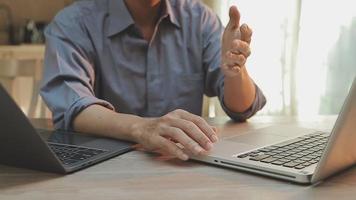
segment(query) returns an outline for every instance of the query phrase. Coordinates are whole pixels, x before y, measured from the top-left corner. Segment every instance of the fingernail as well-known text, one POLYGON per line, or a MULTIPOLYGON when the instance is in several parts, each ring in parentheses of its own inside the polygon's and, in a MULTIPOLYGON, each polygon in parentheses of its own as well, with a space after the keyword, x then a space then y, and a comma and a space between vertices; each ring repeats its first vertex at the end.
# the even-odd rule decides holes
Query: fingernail
POLYGON ((218 141, 218 137, 216 135, 212 135, 212 142, 217 142, 218 141))
POLYGON ((189 159, 188 155, 187 155, 183 153, 184 154, 180 154, 179 158, 182 160, 186 160, 185 161, 189 159))
POLYGON ((205 150, 199 146, 195 146, 197 147, 194 147, 194 151, 198 154, 203 151, 205 150))
POLYGON ((209 150, 213 148, 213 144, 211 142, 207 142, 206 146, 207 148, 207 150, 209 150))
POLYGON ((248 27, 247 24, 243 24, 242 27, 242 29, 247 30, 248 27))

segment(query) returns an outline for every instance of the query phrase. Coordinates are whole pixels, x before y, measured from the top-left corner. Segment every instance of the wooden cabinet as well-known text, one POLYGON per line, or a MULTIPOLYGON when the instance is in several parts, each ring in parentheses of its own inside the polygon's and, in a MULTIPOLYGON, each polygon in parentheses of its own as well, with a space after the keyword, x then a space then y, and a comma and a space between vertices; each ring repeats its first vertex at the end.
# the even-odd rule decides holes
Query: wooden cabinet
POLYGON ((44 115, 45 110, 43 105, 40 101, 39 96, 39 90, 40 82, 42 78, 42 74, 44 53, 45 48, 44 45, 20 45, 18 46, 0 46, 0 82, 15 100, 26 114, 30 117, 39 117, 44 115), (21 78, 26 78, 22 80, 21 78))

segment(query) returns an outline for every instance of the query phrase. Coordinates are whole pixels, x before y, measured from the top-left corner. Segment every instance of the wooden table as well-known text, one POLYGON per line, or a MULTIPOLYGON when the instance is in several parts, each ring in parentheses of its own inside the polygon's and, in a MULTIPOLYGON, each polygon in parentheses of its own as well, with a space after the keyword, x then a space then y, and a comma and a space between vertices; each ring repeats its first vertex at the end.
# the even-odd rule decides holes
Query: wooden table
MULTIPOLYGON (((356 199, 356 168, 354 167, 340 174, 317 185, 305 186, 234 170, 216 167, 191 161, 183 162, 175 159, 166 160, 151 153, 134 151, 70 175, 63 176, 23 169, 14 168, 0 165, 0 199, 9 200, 32 200, 54 200, 69 199, 102 200, 113 199, 117 200, 144 199, 160 200, 165 199, 195 199, 199 200, 234 199, 293 199, 297 200, 312 199, 356 199)), ((302 126, 330 130, 335 120, 335 116, 327 116, 316 119, 301 120, 289 117, 255 117, 246 123, 236 124, 227 121, 227 117, 208 120, 219 128, 223 138, 233 133, 242 133, 249 130, 265 127, 274 124, 297 124, 302 126)), ((43 121, 33 121, 37 126, 42 125, 48 126, 50 123, 43 121)))

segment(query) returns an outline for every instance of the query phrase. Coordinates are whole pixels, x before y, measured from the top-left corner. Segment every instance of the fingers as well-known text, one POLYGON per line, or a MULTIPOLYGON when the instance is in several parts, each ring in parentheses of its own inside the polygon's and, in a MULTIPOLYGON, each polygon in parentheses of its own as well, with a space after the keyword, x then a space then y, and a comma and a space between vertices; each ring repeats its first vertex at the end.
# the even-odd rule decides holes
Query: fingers
MULTIPOLYGON (((206 150, 209 151, 213 146, 212 142, 210 140, 206 134, 195 124, 193 122, 182 119, 178 119, 176 120, 171 122, 171 126, 181 130, 182 134, 189 136, 190 140, 195 141, 198 145, 202 147, 206 150)), ((199 149, 201 150, 197 152, 199 153, 204 150, 203 149, 199 149)), ((185 146, 185 145, 181 143, 181 144, 185 146)))
POLYGON ((225 53, 222 67, 223 69, 228 70, 234 69, 237 72, 239 72, 241 67, 243 67, 245 64, 247 60, 247 57, 249 57, 251 53, 250 47, 248 43, 244 41, 236 39, 232 41, 232 47, 230 51, 228 51, 225 53))
POLYGON ((160 136, 156 136, 155 138, 152 138, 153 144, 162 148, 162 150, 167 151, 169 154, 174 156, 182 160, 187 160, 189 159, 188 155, 185 154, 176 144, 169 140, 160 136))
POLYGON ((218 131, 218 129, 216 127, 212 126, 211 127, 215 133, 216 135, 218 131))
POLYGON ((173 127, 167 127, 167 129, 165 133, 165 136, 168 136, 185 147, 188 151, 192 152, 194 155, 198 155, 204 152, 204 149, 195 141, 186 134, 181 129, 173 127))
POLYGON ((249 26, 247 24, 243 24, 243 26, 242 24, 240 28, 241 36, 241 40, 247 42, 249 44, 251 43, 252 33, 253 33, 249 26))
POLYGON ((227 27, 233 30, 238 28, 240 23, 240 14, 236 6, 231 6, 229 11, 229 15, 230 19, 228 24, 227 27))
POLYGON ((177 110, 177 113, 180 117, 181 118, 189 122, 188 124, 197 126, 202 132, 204 135, 208 137, 211 142, 217 142, 218 140, 216 133, 208 123, 201 117, 188 112, 183 110, 177 110), (194 124, 191 124, 192 123, 194 124))
POLYGON ((244 55, 246 58, 250 56, 251 54, 251 50, 249 44, 246 42, 241 40, 235 39, 234 41, 233 39, 232 45, 232 49, 230 51, 236 54, 240 54, 240 53, 244 55))
POLYGON ((178 110, 171 112, 166 115, 159 118, 149 119, 143 119, 142 122, 136 125, 133 130, 133 135, 138 143, 142 144, 143 147, 149 150, 158 149, 162 150, 173 156, 175 156, 183 160, 187 160, 188 156, 183 152, 182 148, 177 146, 177 142, 185 148, 186 150, 191 152, 196 155, 202 154, 210 150, 213 146, 212 142, 216 142, 218 139, 216 134, 216 130, 212 127, 201 117, 190 113, 186 111, 178 109, 178 110))
POLYGON ((231 67, 229 68, 236 66, 243 67, 245 65, 246 61, 246 57, 244 55, 240 54, 233 53, 230 51, 226 53, 225 58, 224 65, 226 65, 226 67, 231 67))
POLYGON ((221 67, 223 71, 229 72, 230 73, 228 74, 224 74, 227 76, 232 76, 230 77, 237 75, 235 74, 239 74, 241 70, 241 67, 238 65, 231 65, 223 64, 221 67), (231 72, 231 75, 228 75, 230 74, 231 72))

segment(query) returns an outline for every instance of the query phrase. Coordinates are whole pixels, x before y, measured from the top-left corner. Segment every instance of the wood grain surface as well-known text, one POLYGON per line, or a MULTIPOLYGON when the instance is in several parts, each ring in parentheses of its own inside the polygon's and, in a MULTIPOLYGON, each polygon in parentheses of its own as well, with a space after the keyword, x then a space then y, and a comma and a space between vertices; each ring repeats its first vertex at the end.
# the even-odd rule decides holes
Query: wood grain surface
MULTIPOLYGON (((192 161, 183 162, 178 160, 161 157, 153 153, 134 151, 124 155, 114 158, 73 174, 64 176, 17 168, 0 165, 0 200, 10 200, 25 199, 46 200, 57 199, 95 200, 118 199, 122 200, 137 199, 159 200, 164 199, 195 199, 199 200, 234 199, 291 199, 295 200, 306 199, 339 199, 356 199, 356 168, 354 167, 317 185, 300 185, 275 179, 224 168, 217 167, 192 161)), ((328 116, 305 120, 289 117, 256 117, 245 123, 237 124, 231 122, 226 118, 208 119, 210 123, 217 126, 223 137, 233 134, 239 133, 276 124, 295 124, 307 127, 330 130, 335 120, 335 116, 328 116)), ((51 126, 48 120, 32 120, 37 127, 47 127, 51 126)))

